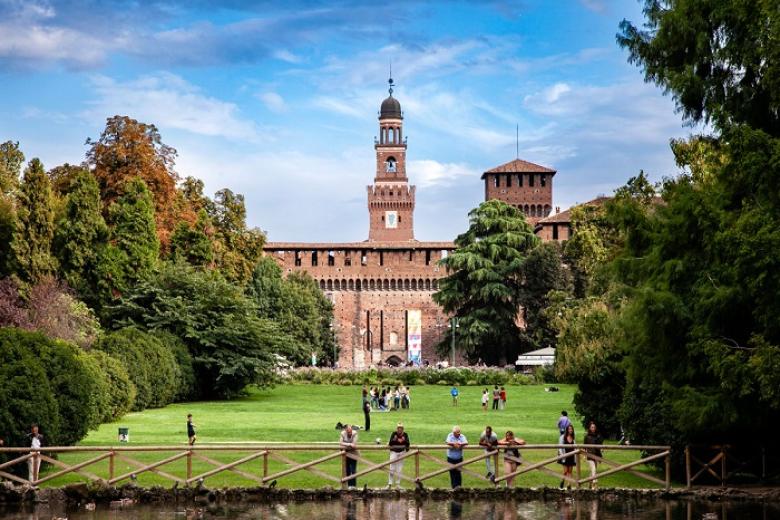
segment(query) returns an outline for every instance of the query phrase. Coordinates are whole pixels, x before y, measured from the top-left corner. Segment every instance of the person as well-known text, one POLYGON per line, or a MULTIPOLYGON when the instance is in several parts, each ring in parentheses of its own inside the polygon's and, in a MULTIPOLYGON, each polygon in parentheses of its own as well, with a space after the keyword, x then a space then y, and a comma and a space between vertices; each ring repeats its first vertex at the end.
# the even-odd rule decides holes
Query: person
POLYGON ((500 397, 500 393, 498 385, 495 385, 492 394, 492 410, 498 410, 498 408, 500 397))
POLYGON ((390 469, 387 488, 390 489, 394 484, 399 487, 401 486, 401 479, 404 459, 398 460, 410 447, 410 440, 408 435, 404 430, 404 425, 399 422, 395 430, 391 435, 388 445, 390 450, 390 461, 396 461, 390 464, 390 469))
POLYGON ((481 400, 482 406, 483 411, 487 412, 487 407, 489 399, 489 393, 487 388, 486 387, 483 391, 481 400))
POLYGON ((386 402, 386 392, 384 388, 383 388, 380 394, 380 396, 378 402, 378 407, 380 411, 387 411, 386 402))
POLYGON ((506 391, 504 386, 500 386, 500 393, 499 395, 500 399, 499 404, 499 408, 500 410, 504 410, 506 405, 507 396, 506 391))
POLYGON ((371 423, 370 418, 371 408, 371 404, 369 396, 368 391, 364 389, 363 392, 362 403, 362 407, 364 415, 364 431, 370 431, 370 427, 371 423))
POLYGON ((26 435, 28 445, 34 450, 30 453, 35 456, 28 459, 28 480, 31 482, 38 480, 41 461, 40 454, 40 450, 43 444, 44 436, 39 431, 39 426, 36 424, 31 424, 31 432, 26 435))
MULTIPOLYGON (((583 441, 585 445, 599 445, 603 444, 603 438, 599 433, 596 425, 594 421, 589 421, 588 430, 583 441)), ((586 458, 590 471, 591 477, 595 477, 597 473, 597 466, 598 460, 597 460, 591 456, 602 457, 602 453, 600 448, 586 448, 587 460, 586 458)), ((593 479, 590 483, 591 490, 597 488, 597 480, 593 479)))
POLYGON ((560 435, 563 435, 566 429, 571 423, 570 419, 568 418, 568 414, 566 410, 563 410, 559 419, 557 423, 558 428, 560 435))
POLYGON ((404 394, 402 397, 402 402, 405 402, 405 407, 406 409, 410 409, 411 398, 410 395, 410 390, 408 387, 404 387, 404 394))
POLYGON ((370 392, 370 396, 371 404, 374 409, 378 409, 379 407, 378 396, 378 391, 376 387, 371 387, 370 392))
POLYGON ((399 410, 401 406, 401 395, 400 391, 399 386, 396 386, 393 392, 393 406, 394 410, 399 410))
MULTIPOLYGON (((348 425, 341 431, 340 438, 340 446, 347 454, 358 455, 357 446, 358 433, 354 431, 352 425, 348 425)), ((348 456, 346 458, 346 476, 354 475, 357 471, 357 460, 356 460, 348 456)), ((353 477, 346 482, 351 490, 357 486, 356 478, 353 477)))
MULTIPOLYGON (((479 439, 479 445, 485 448, 485 453, 495 450, 498 442, 497 436, 493 431, 491 426, 486 426, 479 439)), ((492 481, 495 477, 495 471, 493 467, 493 457, 491 456, 485 459, 486 469, 487 472, 486 477, 492 481)))
MULTIPOLYGON (((563 467, 563 476, 571 478, 573 468, 576 464, 575 455, 570 455, 560 460, 563 467)), ((573 425, 569 424, 566 428, 562 436, 561 445, 575 445, 575 434, 573 425)), ((574 447, 563 447, 563 453, 571 453, 574 451, 574 447)), ((563 489, 565 479, 562 479, 560 483, 560 488, 563 489)), ((567 489, 571 489, 570 484, 567 489)))
POLYGON ((188 442, 190 446, 194 445, 196 441, 196 428, 193 422, 192 417, 193 417, 191 413, 187 415, 187 428, 188 442))
POLYGON ((458 405, 458 400, 459 392, 456 385, 453 385, 450 392, 452 399, 453 406, 457 407, 458 405))
MULTIPOLYGON (((446 444, 448 445, 447 456, 447 462, 450 464, 457 464, 463 462, 463 448, 469 444, 464 434, 462 434, 459 426, 454 426, 451 433, 446 437, 446 444)), ((462 477, 460 468, 449 470, 451 485, 453 489, 461 487, 462 477)))
MULTIPOLYGON (((513 431, 508 430, 503 439, 498 440, 498 445, 505 447, 504 452, 504 471, 506 476, 516 471, 518 463, 520 459, 520 453, 517 446, 525 445, 526 441, 521 438, 515 438, 513 431)), ((505 480, 507 487, 512 487, 515 477, 513 475, 505 480)))

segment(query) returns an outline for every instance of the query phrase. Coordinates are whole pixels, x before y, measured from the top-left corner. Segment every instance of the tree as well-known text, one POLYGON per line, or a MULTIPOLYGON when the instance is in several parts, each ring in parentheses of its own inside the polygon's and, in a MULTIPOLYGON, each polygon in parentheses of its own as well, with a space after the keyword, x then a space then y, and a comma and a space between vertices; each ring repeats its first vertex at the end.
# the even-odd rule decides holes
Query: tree
POLYGON ((696 0, 645 0, 645 22, 643 30, 625 19, 620 25, 621 32, 617 36, 618 43, 629 51, 629 61, 644 67, 645 80, 654 82, 673 96, 685 119, 696 122, 703 120, 712 121, 720 128, 735 124, 744 124, 777 137, 780 133, 780 51, 777 44, 780 22, 780 13, 774 0, 739 1, 720 0, 707 2, 696 0))
POLYGON ((505 363, 510 356, 514 357, 520 350, 517 320, 521 301, 522 273, 523 266, 529 253, 539 242, 521 212, 499 200, 490 200, 469 212, 470 225, 468 230, 455 239, 457 249, 439 262, 447 271, 447 276, 439 282, 439 291, 433 295, 433 300, 459 319, 458 342, 470 358, 480 358, 493 363, 505 363))
POLYGON ((40 161, 36 157, 29 162, 24 174, 18 198, 17 221, 13 236, 12 248, 16 275, 25 282, 33 284, 45 276, 53 274, 57 266, 56 260, 52 254, 52 243, 54 232, 54 221, 53 196, 49 180, 40 161))
POLYGON ((4 194, 0 194, 0 277, 9 276, 12 272, 13 267, 12 250, 12 241, 16 225, 16 214, 12 197, 4 194))
POLYGON ((227 279, 243 285, 249 280, 256 264, 262 255, 262 248, 265 241, 265 235, 259 230, 246 228, 246 212, 243 194, 234 194, 230 189, 224 189, 216 192, 214 204, 209 205, 211 211, 210 215, 215 231, 214 256, 217 267, 227 279))
POLYGON ((13 193, 16 189, 18 185, 21 166, 24 162, 25 156, 20 150, 18 142, 7 141, 0 144, 0 195, 13 193))
POLYGON ((125 194, 133 179, 141 178, 151 192, 154 205, 157 230, 161 242, 166 246, 176 221, 175 216, 176 183, 178 179, 175 169, 176 150, 162 142, 160 134, 155 126, 143 123, 128 117, 116 115, 108 119, 104 130, 96 141, 87 138, 86 144, 91 147, 87 153, 87 162, 92 169, 100 187, 104 208, 108 208, 125 194))
POLYGON ((125 289, 129 283, 134 283, 150 273, 157 263, 160 248, 160 244, 156 231, 152 197, 143 180, 135 178, 129 181, 123 193, 111 207, 109 211, 109 221, 111 225, 111 246, 116 250, 119 261, 119 275, 121 279, 116 287, 120 292, 125 289))
POLYGON ((60 273, 66 282, 86 301, 94 306, 99 302, 97 272, 99 257, 102 249, 107 246, 108 230, 102 216, 99 189, 94 176, 86 170, 81 169, 75 172, 67 185, 65 211, 57 225, 54 241, 54 247, 60 266, 60 273))
POLYGON ((293 346, 295 342, 272 321, 257 317, 257 309, 239 288, 229 283, 217 272, 196 270, 185 264, 164 264, 161 269, 140 281, 124 294, 118 304, 110 309, 109 318, 115 326, 136 325, 150 331, 168 331, 182 340, 191 352, 200 398, 228 398, 241 394, 249 383, 264 386, 272 384, 275 378, 275 369, 281 356, 294 357, 293 346))
POLYGON ((571 278, 568 271, 564 268, 561 247, 558 242, 549 242, 542 244, 530 251, 522 269, 522 284, 519 301, 522 307, 525 325, 524 337, 526 341, 525 350, 530 350, 547 347, 554 347, 556 343, 556 332, 546 311, 550 304, 550 291, 555 291, 571 294, 571 278))
POLYGON ((201 210, 198 215, 198 219, 195 225, 191 226, 184 222, 179 223, 171 239, 171 258, 175 261, 181 260, 197 267, 206 267, 212 264, 213 258, 213 250, 211 241, 208 235, 208 217, 205 210, 201 210))

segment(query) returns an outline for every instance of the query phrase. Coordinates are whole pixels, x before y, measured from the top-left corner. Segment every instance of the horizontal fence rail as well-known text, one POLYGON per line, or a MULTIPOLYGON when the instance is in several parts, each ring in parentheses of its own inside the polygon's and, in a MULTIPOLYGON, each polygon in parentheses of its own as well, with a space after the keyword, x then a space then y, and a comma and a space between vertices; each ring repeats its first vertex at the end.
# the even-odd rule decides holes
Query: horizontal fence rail
POLYGON ((396 458, 379 462, 365 458, 363 454, 390 451, 386 445, 357 445, 356 451, 346 451, 337 443, 242 443, 227 445, 163 446, 90 446, 44 447, 39 452, 26 448, 0 447, 0 478, 24 485, 38 486, 67 475, 111 485, 137 480, 138 476, 147 473, 177 485, 202 485, 208 477, 229 473, 262 486, 275 486, 278 479, 305 472, 346 489, 349 481, 375 473, 390 473, 393 465, 409 462, 396 477, 420 488, 434 478, 454 470, 474 478, 479 482, 497 486, 503 482, 510 484, 515 477, 532 472, 554 477, 578 489, 603 477, 621 472, 631 474, 666 489, 670 489, 670 446, 624 445, 588 445, 528 444, 516 447, 522 454, 520 458, 502 453, 505 447, 489 450, 477 445, 464 447, 464 459, 451 465, 442 453, 449 448, 442 444, 414 445, 396 458), (665 479, 638 471, 636 467, 661 459, 665 460, 665 479), (569 457, 575 457, 575 472, 570 476, 562 476, 558 465, 554 471, 549 466, 569 457), (605 457, 608 452, 639 452, 639 458, 628 462, 618 462, 605 457), (582 475, 586 459, 594 460, 610 469, 599 470, 596 475, 582 475), (515 463, 516 469, 509 473, 501 474, 500 458, 515 463), (485 459, 492 460, 492 475, 485 475, 482 469, 473 470, 473 464, 485 466, 485 459), (348 458, 365 465, 352 474, 348 474, 348 458), (53 467, 38 476, 40 462, 49 463, 53 467), (544 451, 556 450, 555 457, 544 457, 544 451), (293 460, 294 456, 316 457, 305 461, 293 460), (594 449, 602 450, 602 457, 587 452, 594 449), (428 471, 422 472, 421 461, 427 462, 428 471), (61 459, 88 458, 68 463, 61 459), (129 471, 117 471, 117 465, 124 465, 129 471), (340 474, 334 475, 339 469, 332 465, 340 460, 340 474), (193 462, 204 470, 195 472, 193 462), (272 472, 269 468, 271 463, 279 469, 272 472), (14 466, 18 467, 16 474, 12 473, 14 466))

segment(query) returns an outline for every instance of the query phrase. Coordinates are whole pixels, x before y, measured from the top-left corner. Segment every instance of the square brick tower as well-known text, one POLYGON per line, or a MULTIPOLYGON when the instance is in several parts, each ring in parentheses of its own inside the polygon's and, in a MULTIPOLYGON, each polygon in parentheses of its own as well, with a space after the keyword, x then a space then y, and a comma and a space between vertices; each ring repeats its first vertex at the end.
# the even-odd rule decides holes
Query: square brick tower
POLYGON ((517 208, 525 215, 526 219, 532 227, 536 225, 538 221, 550 215, 552 208, 553 178, 557 171, 543 166, 519 159, 509 162, 484 172, 481 177, 485 182, 485 200, 499 199, 517 208))
POLYGON ((414 241, 413 216, 415 201, 415 186, 410 186, 406 173, 406 139, 403 135, 403 117, 400 102, 393 97, 393 82, 392 77, 389 81, 389 96, 382 102, 379 117, 379 138, 375 140, 376 162, 376 172, 373 185, 367 186, 369 217, 369 241, 414 241))

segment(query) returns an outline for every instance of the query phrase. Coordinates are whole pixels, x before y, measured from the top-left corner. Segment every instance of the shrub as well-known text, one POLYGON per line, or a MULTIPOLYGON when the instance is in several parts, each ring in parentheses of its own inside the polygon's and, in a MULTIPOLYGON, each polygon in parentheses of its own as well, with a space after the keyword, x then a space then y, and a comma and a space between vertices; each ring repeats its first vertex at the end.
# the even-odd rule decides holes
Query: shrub
POLYGON ((347 379, 354 385, 381 385, 390 386, 403 385, 410 386, 426 384, 447 385, 472 385, 487 386, 513 384, 529 384, 533 382, 531 378, 517 374, 508 369, 481 367, 469 367, 440 369, 429 367, 372 368, 365 370, 351 370, 345 369, 335 370, 327 368, 303 367, 288 372, 284 377, 288 382, 305 382, 313 384, 344 384, 347 379))
POLYGON ((166 348, 162 341, 154 335, 129 327, 105 335, 97 344, 97 348, 120 360, 126 369, 131 381, 135 384, 137 391, 136 397, 132 408, 135 412, 149 407, 162 407, 172 402, 177 391, 177 383, 181 373, 173 352, 166 348))
POLYGON ((123 365, 120 361, 99 350, 92 350, 88 354, 97 365, 106 383, 107 389, 107 396, 100 422, 110 422, 119 418, 131 410, 136 398, 136 388, 123 365))
POLYGON ((174 398, 175 401, 185 401, 195 399, 198 394, 197 382, 192 357, 185 343, 179 338, 172 333, 156 331, 155 335, 174 356, 179 369, 179 376, 176 382, 176 392, 174 398))
POLYGON ((80 361, 83 365, 93 383, 93 394, 90 403, 91 407, 90 418, 93 420, 88 425, 89 429, 94 429, 106 420, 107 411, 110 406, 110 394, 109 383, 107 377, 103 372, 97 360, 86 351, 79 350, 77 354, 80 361))
MULTIPOLYGON (((46 372, 35 354, 28 347, 29 341, 48 341, 42 335, 28 333, 12 328, 0 328, 0 431, 7 446, 24 446, 25 437, 33 423, 39 424, 48 444, 55 442, 60 428, 60 417, 58 403, 46 372), (34 336, 25 342, 19 341, 22 336, 34 336)), ((0 454, 0 462, 4 458, 0 454)))

